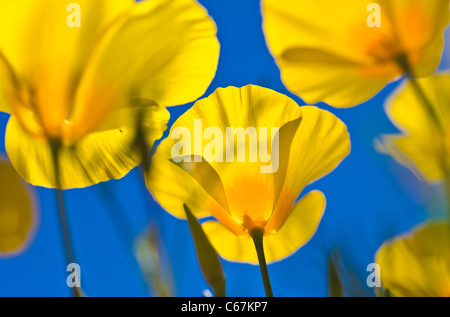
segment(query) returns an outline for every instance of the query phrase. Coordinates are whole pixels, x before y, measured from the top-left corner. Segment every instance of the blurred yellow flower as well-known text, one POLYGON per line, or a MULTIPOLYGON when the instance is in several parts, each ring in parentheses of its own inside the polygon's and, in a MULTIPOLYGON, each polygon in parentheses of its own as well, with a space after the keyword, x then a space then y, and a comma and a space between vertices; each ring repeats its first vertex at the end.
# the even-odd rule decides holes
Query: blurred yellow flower
POLYGON ((36 225, 37 220, 33 204, 33 200, 25 184, 8 161, 0 158, 0 257, 13 255, 23 250, 29 240, 36 225))
POLYGON ((346 126, 331 113, 312 106, 299 107, 291 98, 266 88, 249 85, 241 88, 230 87, 217 89, 212 95, 199 101, 175 122, 167 139, 163 140, 152 159, 152 163, 146 179, 149 190, 164 208, 176 217, 185 218, 183 204, 187 205, 198 218, 212 216, 219 221, 205 221, 203 227, 213 246, 222 257, 231 261, 259 263, 251 235, 253 230, 258 229, 264 231, 264 249, 268 263, 279 260, 292 254, 309 240, 315 232, 325 210, 325 196, 319 191, 311 191, 296 203, 298 197, 305 186, 333 171, 350 152, 350 141, 346 126), (272 170, 261 169, 269 162, 264 153, 270 157, 272 170))
POLYGON ((421 77, 431 74, 439 63, 443 48, 443 32, 449 22, 449 0, 338 0, 263 0, 264 29, 268 45, 281 71, 282 80, 288 88, 309 103, 324 101, 335 107, 351 107, 366 101, 374 95, 393 79, 406 72, 406 66, 413 76, 421 77), (367 22, 377 10, 371 3, 379 4, 379 28, 367 22))
POLYGON ((384 243, 377 252, 376 261, 380 266, 381 272, 381 283, 383 289, 394 296, 401 297, 450 297, 450 225, 446 223, 428 223, 415 229, 410 233, 395 238, 384 243))
POLYGON ((153 0, 136 3, 132 0, 79 0, 80 26, 69 21, 72 15, 68 6, 72 1, 64 0, 28 0, 18 1, 0 0, 0 83, 4 101, 0 101, 0 110, 11 114, 6 133, 6 148, 11 162, 24 179, 34 185, 65 188, 83 187, 123 176, 140 163, 142 157, 138 148, 131 148, 135 138, 137 114, 142 114, 148 141, 151 143, 163 135, 169 115, 165 107, 191 102, 203 94, 214 77, 218 60, 219 49, 215 25, 203 8, 195 0, 153 0), (55 181, 51 144, 59 144, 58 164, 60 168, 59 182, 55 181))
POLYGON ((390 154, 400 163, 409 168, 417 175, 432 183, 440 182, 445 179, 450 168, 450 128, 448 124, 450 120, 450 93, 448 89, 450 85, 450 73, 440 73, 435 75, 417 80, 427 97, 438 122, 433 117, 430 112, 417 97, 415 89, 412 82, 407 82, 400 87, 387 102, 386 111, 391 121, 401 130, 401 134, 383 135, 380 141, 376 141, 376 146, 380 152, 390 154))

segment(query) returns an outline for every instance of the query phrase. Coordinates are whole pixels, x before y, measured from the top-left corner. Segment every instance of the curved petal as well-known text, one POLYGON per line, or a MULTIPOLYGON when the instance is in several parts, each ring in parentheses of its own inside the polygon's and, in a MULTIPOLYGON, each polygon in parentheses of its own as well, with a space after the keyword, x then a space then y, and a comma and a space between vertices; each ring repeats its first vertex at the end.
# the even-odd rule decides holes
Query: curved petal
POLYGON ((445 163, 446 151, 450 150, 450 143, 447 136, 450 136, 450 129, 447 124, 450 119, 450 111, 447 106, 450 102, 450 95, 447 90, 450 84, 450 73, 443 73, 424 78, 418 79, 417 83, 421 86, 433 109, 445 134, 443 138, 432 116, 423 105, 414 90, 413 86, 408 82, 400 87, 389 100, 386 105, 386 111, 390 119, 403 133, 398 135, 382 135, 382 143, 378 145, 380 151, 391 155, 399 162, 425 178, 429 182, 437 182, 443 179, 444 173, 444 166, 450 162, 445 163))
POLYGON ((444 174, 441 149, 434 141, 430 142, 425 142, 425 140, 416 138, 413 136, 391 135, 383 135, 380 140, 375 140, 375 148, 381 153, 391 155, 396 161, 409 169, 420 179, 424 179, 430 183, 438 183, 442 181, 444 174))
POLYGON ((1 91, 0 92, 0 112, 11 113, 11 110, 1 91))
MULTIPOLYGON (((410 54, 409 58, 415 66, 412 71, 415 77, 425 77, 430 75, 434 73, 438 67, 441 61, 442 54, 444 49, 444 40, 443 36, 437 36, 432 42, 422 49, 418 50, 414 53, 410 54)), ((439 33, 442 34, 443 30, 439 33)))
POLYGON ((436 69, 440 61, 444 44, 443 32, 447 27, 450 21, 449 0, 438 0, 434 1, 420 0, 411 0, 389 1, 384 0, 383 6, 388 12, 387 14, 393 26, 392 27, 401 48, 408 56, 409 61, 413 67, 413 72, 415 76, 423 77, 432 74, 436 69))
MULTIPOLYGON (((61 166, 60 179, 62 189, 77 188, 88 186, 113 179, 121 178, 142 161, 141 149, 135 146, 136 136, 135 120, 131 120, 134 115, 123 116, 122 124, 112 129, 90 134, 71 146, 62 146, 59 155, 59 166, 61 166), (129 120, 125 120, 128 116, 129 120)), ((6 132, 6 150, 13 165, 21 176, 28 182, 34 185, 55 188, 56 186, 51 148, 47 140, 31 137, 22 129, 16 118, 12 116, 9 121, 6 132)), ((161 137, 169 118, 169 114, 165 108, 158 106, 154 107, 145 107, 143 123, 146 128, 148 142, 152 142, 161 137)), ((142 108, 129 108, 129 111, 142 113, 142 108)))
MULTIPOLYGON (((267 141, 268 153, 270 149, 271 128, 279 129, 287 123, 301 117, 302 113, 301 109, 291 98, 267 88, 252 85, 248 85, 240 88, 233 87, 219 88, 208 97, 197 101, 194 106, 183 114, 171 127, 171 136, 181 128, 189 131, 191 138, 181 141, 190 143, 187 147, 191 155, 203 156, 218 172, 222 176, 221 170, 225 172, 231 169, 230 164, 226 164, 229 160, 238 161, 237 136, 233 142, 231 134, 227 134, 227 129, 250 128, 255 128, 258 141, 267 141), (223 145, 222 162, 218 161, 214 155, 208 155, 204 150, 205 146, 214 135, 214 131, 220 132, 222 139, 219 143, 223 145), (265 128, 267 133, 262 133, 260 128, 265 128), (228 152, 232 153, 232 157, 227 157, 228 152), (202 145, 196 148, 195 143, 202 145)), ((179 142, 178 136, 173 139, 168 138, 162 142, 158 151, 162 153, 168 158, 172 155, 171 150, 175 144, 179 142)), ((241 164, 245 170, 249 164, 241 164)), ((245 151, 247 157, 249 151, 245 151)))
MULTIPOLYGON (((69 27, 68 23, 71 13, 76 11, 69 6, 74 1, 64 0, 50 0, 46 1, 32 0, 11 1, 3 0, 0 3, 0 51, 10 63, 19 82, 16 100, 10 100, 13 108, 22 107, 32 107, 47 134, 55 136, 60 133, 61 124, 67 117, 70 112, 75 89, 86 62, 95 44, 106 27, 115 19, 135 4, 133 0, 78 0, 81 27, 69 27)), ((23 125, 27 124, 21 116, 21 111, 14 111, 23 125)))
POLYGON ((387 14, 391 22, 399 40, 402 42, 402 46, 408 51, 417 49, 429 45, 434 40, 438 38, 442 38, 442 34, 448 25, 450 17, 449 10, 449 0, 437 0, 433 1, 421 0, 403 0, 395 1, 383 0, 382 4, 385 10, 389 10, 387 14))
POLYGON ((286 176, 277 204, 273 213, 266 226, 267 230, 271 230, 275 231, 281 226, 288 216, 295 199, 298 197, 305 186, 311 183, 333 171, 350 152, 350 137, 345 124, 333 114, 329 112, 313 106, 305 106, 301 107, 303 116, 302 121, 291 144, 291 148, 286 176))
POLYGON ((364 48, 358 48, 364 35, 358 34, 356 30, 363 30, 368 16, 367 6, 374 1, 364 0, 346 0, 337 2, 322 0, 317 1, 275 0, 263 0, 264 29, 268 46, 274 56, 281 71, 281 76, 287 88, 311 104, 323 101, 337 107, 351 107, 363 102, 371 97, 397 75, 392 72, 392 65, 375 65, 374 58, 364 54, 364 48), (379 74, 374 77, 370 76, 375 67, 379 74))
MULTIPOLYGON (((212 186, 202 186, 223 208, 209 208, 208 212, 220 220, 224 209, 238 226, 248 227, 248 220, 263 222, 269 218, 272 212, 275 196, 278 192, 275 187, 274 174, 261 172, 261 168, 269 166, 272 162, 262 160, 262 145, 266 146, 267 155, 272 156, 271 147, 274 127, 276 132, 287 123, 301 118, 301 109, 292 99, 266 88, 249 85, 241 88, 229 87, 224 89, 220 88, 210 96, 199 101, 173 124, 169 137, 163 141, 156 151, 155 157, 162 157, 149 168, 162 171, 163 168, 154 164, 166 164, 167 170, 175 168, 168 166, 168 160, 192 155, 207 161, 217 175, 226 198, 217 199, 217 194, 208 189, 212 186), (183 148, 184 154, 173 153, 174 148, 180 147, 181 143, 183 148), (216 141, 215 151, 206 151, 207 146, 216 141), (244 136, 245 141, 240 140, 237 134, 244 136), (254 154, 255 160, 250 160, 250 154, 254 154), (241 133, 236 133, 237 129, 241 129, 241 133), (230 132, 231 127, 234 131, 230 132)), ((182 199, 167 211, 180 215, 184 214, 182 207, 183 199, 190 199, 185 195, 175 194, 176 199, 182 199)), ((152 177, 155 184, 149 183, 149 188, 153 193, 156 187, 164 187, 160 182, 163 177, 155 173, 152 177)), ((191 186, 183 177, 171 177, 170 179, 184 187, 188 187, 189 191, 196 188, 191 186)), ((180 193, 187 193, 186 190, 176 189, 180 193)), ((231 225, 230 229, 236 232, 235 225, 231 225)), ((285 154, 285 148, 278 151, 285 154)), ((196 183, 202 183, 197 176, 196 183)), ((173 191, 172 187, 166 190, 173 191)), ((196 208, 191 209, 196 213, 196 208)), ((170 208, 168 204, 164 208, 170 208)))
POLYGON ((422 0, 380 1, 381 27, 371 27, 365 24, 371 12, 367 8, 374 1, 366 0, 346 0, 335 2, 324 0, 313 1, 279 0, 263 0, 264 29, 268 45, 280 68, 283 81, 288 88, 309 103, 324 101, 336 107, 345 107, 354 106, 367 100, 384 87, 384 85, 402 73, 396 61, 399 55, 406 54, 415 74, 419 76, 428 75, 435 70, 442 53, 443 32, 449 21, 449 0, 432 1, 422 0))
POLYGON ((35 211, 33 207, 33 200, 28 190, 12 166, 7 161, 0 158, 0 256, 14 254, 21 251, 29 240, 37 221, 35 211))
POLYGON ((146 183, 150 192, 158 203, 171 214, 179 218, 186 218, 183 204, 187 204, 195 216, 199 218, 210 216, 213 214, 237 235, 243 235, 242 228, 230 216, 221 203, 220 194, 223 190, 223 186, 215 171, 211 168, 204 168, 205 164, 208 165, 205 161, 197 163, 192 162, 190 165, 202 164, 203 168, 194 168, 190 170, 173 162, 168 158, 156 153, 152 158, 149 170, 146 176, 146 183), (208 189, 212 194, 207 191, 208 189))
MULTIPOLYGON (((386 107, 386 111, 390 119, 397 127, 405 132, 419 134, 428 139, 436 136, 437 129, 433 119, 422 104, 413 87, 407 80, 403 85, 399 87, 393 95, 388 101, 386 107)), ((450 131, 446 124, 450 117, 450 109, 446 106, 450 100, 450 94, 447 90, 450 83, 450 72, 439 73, 425 78, 416 79, 417 83, 422 89, 427 98, 437 114, 441 124, 444 128, 450 131)))
POLYGON ((219 53, 219 45, 216 35, 216 26, 205 10, 195 0, 153 0, 138 3, 130 13, 110 28, 96 48, 90 60, 79 86, 75 101, 75 107, 70 119, 73 123, 73 130, 68 132, 72 139, 77 139, 95 126, 108 115, 112 108, 126 104, 130 98, 141 98, 155 100, 159 105, 172 106, 190 102, 201 96, 206 90, 215 75, 219 53), (91 104, 97 105, 94 109, 91 104))
POLYGON ((208 97, 200 100, 183 116, 183 121, 179 121, 178 124, 184 126, 192 126, 193 119, 202 119, 204 127, 218 127, 225 131, 227 127, 276 127, 280 128, 283 124, 301 117, 301 110, 297 103, 287 96, 267 88, 254 85, 247 85, 242 87, 233 87, 219 88, 212 94, 208 97))
POLYGON ((7 83, 8 80, 10 80, 8 74, 8 69, 6 63, 6 59, 5 61, 0 51, 0 112, 2 112, 11 113, 11 109, 5 96, 5 90, 9 89, 11 88, 6 86, 12 84, 9 82, 7 83))
POLYGON ((312 49, 314 48, 336 53, 340 57, 360 61, 366 59, 361 53, 356 50, 349 50, 348 46, 351 42, 351 30, 365 23, 369 14, 366 9, 371 0, 345 0, 337 2, 326 0, 310 1, 284 0, 280 1, 272 0, 263 0, 262 5, 262 10, 264 19, 263 24, 267 42, 270 49, 277 58, 287 49, 295 47, 299 47, 312 49))
POLYGON ((221 257, 229 261, 254 264, 258 264, 257 254, 255 248, 252 238, 248 235, 238 236, 221 223, 216 221, 208 221, 202 224, 202 227, 212 245, 221 257))
POLYGON ((376 262, 380 265, 381 271, 381 279, 382 287, 389 290, 395 296, 417 297, 430 296, 434 297, 443 296, 450 296, 450 253, 446 252, 450 243, 450 226, 445 223, 428 223, 415 229, 409 234, 403 235, 392 239, 386 242, 381 246, 376 255, 376 262))
POLYGON ((295 47, 285 51, 278 59, 278 64, 281 70, 282 79, 289 90, 303 98, 306 103, 313 104, 322 101, 336 107, 352 107, 360 104, 372 97, 386 85, 390 81, 396 77, 399 73, 396 66, 392 63, 387 63, 383 65, 367 67, 366 69, 361 65, 338 56, 333 53, 325 52, 318 50, 311 50, 299 47, 295 47), (372 72, 376 71, 381 73, 376 76, 369 76, 372 72), (394 74, 389 74, 392 68, 394 74))
MULTIPOLYGON (((303 197, 295 206, 287 221, 278 232, 264 236, 264 249, 267 263, 272 263, 283 259, 291 255, 309 241, 314 234, 322 217, 325 207, 325 197, 320 191, 312 191, 303 197)), ((213 221, 209 221, 203 224, 203 228, 213 246, 222 257, 230 261, 243 262, 253 264, 258 264, 257 256, 253 242, 249 236, 239 237, 235 235, 220 223, 213 221)))

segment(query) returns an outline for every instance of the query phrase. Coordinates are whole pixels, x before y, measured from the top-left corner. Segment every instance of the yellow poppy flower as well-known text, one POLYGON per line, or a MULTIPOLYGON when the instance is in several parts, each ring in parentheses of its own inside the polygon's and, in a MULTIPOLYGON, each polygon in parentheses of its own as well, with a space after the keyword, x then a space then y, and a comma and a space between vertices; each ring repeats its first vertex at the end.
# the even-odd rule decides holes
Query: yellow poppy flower
POLYGON ((142 161, 139 149, 131 147, 135 139, 137 114, 142 114, 149 144, 161 137, 169 117, 166 107, 191 102, 203 94, 212 80, 217 66, 219 50, 215 25, 204 9, 195 0, 156 0, 136 2, 132 0, 80 0, 78 9, 68 5, 73 1, 59 0, 40 1, 36 0, 11 1, 0 0, 0 85, 5 102, 0 102, 0 110, 11 114, 6 133, 6 149, 13 165, 24 179, 34 185, 64 188, 84 187, 114 178, 120 178, 142 161), (61 144, 58 157, 60 169, 59 182, 55 181, 51 144, 61 144))
POLYGON ((381 280, 382 288, 394 296, 401 297, 450 297, 450 225, 446 223, 428 223, 415 229, 409 234, 402 235, 386 242, 379 249, 376 256, 376 262, 380 265, 381 273, 381 280))
POLYGON ((450 128, 447 124, 450 120, 450 94, 448 90, 450 83, 450 73, 441 73, 417 80, 428 100, 429 104, 436 116, 438 123, 418 97, 412 82, 408 82, 399 87, 387 103, 386 111, 391 121, 401 130, 401 134, 383 135, 376 145, 379 151, 391 155, 400 163, 409 168, 417 175, 431 183, 442 182, 450 168, 450 128))
POLYGON ((298 197, 305 186, 331 172, 350 152, 350 141, 346 126, 333 114, 312 106, 299 107, 291 98, 266 88, 249 85, 241 88, 230 87, 217 89, 212 95, 199 101, 176 121, 172 127, 168 138, 162 141, 154 154, 146 180, 149 189, 161 206, 176 217, 185 218, 183 204, 187 205, 197 217, 213 216, 217 221, 211 220, 204 223, 203 228, 213 246, 222 257, 229 260, 257 264, 258 260, 251 234, 253 229, 264 230, 264 249, 268 263, 280 260, 292 254, 309 240, 315 232, 325 210, 325 196, 319 191, 311 191, 296 203, 298 197))
POLYGON ((268 46, 276 60, 281 72, 282 79, 288 89, 297 94, 308 103, 323 101, 335 107, 351 107, 366 101, 374 95, 392 80, 406 72, 406 66, 411 75, 421 77, 431 74, 439 63, 443 48, 443 32, 449 22, 449 0, 343 0, 339 1, 329 0, 263 0, 264 28, 268 46), (379 26, 372 24, 379 21, 379 26))
POLYGON ((14 255, 21 251, 29 240, 36 224, 36 216, 34 212, 33 201, 31 196, 24 183, 9 162, 0 157, 0 257, 14 255))

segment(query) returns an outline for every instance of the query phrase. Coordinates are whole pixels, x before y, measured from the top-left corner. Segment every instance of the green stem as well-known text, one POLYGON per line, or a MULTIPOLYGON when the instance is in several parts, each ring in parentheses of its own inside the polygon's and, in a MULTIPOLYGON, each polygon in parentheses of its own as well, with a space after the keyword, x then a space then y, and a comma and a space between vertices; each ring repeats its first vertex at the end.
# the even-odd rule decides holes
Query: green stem
MULTIPOLYGON (((73 250, 70 236, 70 232, 68 222, 64 200, 64 194, 62 189, 61 191, 60 171, 59 158, 58 158, 61 145, 58 141, 51 141, 50 143, 51 145, 54 168, 56 191, 56 196, 59 218, 60 225, 61 231, 63 237, 64 247, 65 256, 68 264, 72 263, 76 263, 73 250)), ((82 297, 82 289, 75 286, 73 289, 73 297, 82 297)))
POLYGON ((264 229, 259 227, 256 227, 251 229, 249 233, 253 240, 257 253, 259 264, 264 285, 265 291, 267 297, 273 297, 273 294, 270 282, 266 261, 264 251, 263 245, 264 229))
POLYGON ((446 199, 447 215, 448 220, 450 223, 450 170, 448 169, 447 160, 448 152, 446 149, 445 141, 446 137, 445 127, 442 124, 437 113, 415 77, 406 56, 402 56, 398 58, 398 63, 405 73, 416 95, 422 103, 432 119, 440 134, 440 144, 443 151, 443 155, 441 158, 441 163, 444 174, 444 194, 446 199))
POLYGON ((441 122, 439 119, 439 117, 425 93, 415 77, 412 68, 411 68, 406 56, 401 56, 398 60, 398 64, 405 73, 414 91, 435 123, 437 128, 442 135, 444 134, 444 130, 441 122))
POLYGON ((444 140, 446 139, 444 127, 443 127, 441 122, 431 103, 425 94, 422 88, 418 83, 416 79, 410 74, 408 74, 408 78, 417 96, 421 99, 423 104, 429 113, 433 120, 439 132, 440 145, 443 150, 441 160, 441 164, 444 175, 443 186, 446 204, 447 214, 447 218, 450 223, 450 171, 448 170, 447 159, 448 154, 444 140))

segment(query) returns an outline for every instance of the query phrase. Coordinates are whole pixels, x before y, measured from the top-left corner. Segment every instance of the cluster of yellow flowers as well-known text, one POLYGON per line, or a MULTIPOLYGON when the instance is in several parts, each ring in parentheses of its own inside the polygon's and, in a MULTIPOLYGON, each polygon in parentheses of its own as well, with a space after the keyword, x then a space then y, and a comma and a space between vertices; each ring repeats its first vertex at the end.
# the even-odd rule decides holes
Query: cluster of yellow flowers
MULTIPOLYGON (((162 136, 170 119, 167 107, 191 102, 202 96, 215 76, 220 49, 214 22, 195 0, 151 0, 136 2, 129 0, 80 0, 82 27, 65 28, 68 1, 0 0, 0 111, 10 114, 5 136, 8 159, 0 162, 0 253, 16 252, 28 239, 33 228, 33 203, 17 173, 29 184, 59 189, 80 188, 122 177, 144 160, 142 143, 149 147, 162 136)), ((172 125, 169 135, 158 147, 145 171, 147 188, 163 208, 176 217, 186 218, 186 205, 197 218, 214 217, 201 226, 214 249, 225 259, 261 265, 262 273, 267 262, 278 261, 294 253, 314 235, 325 210, 326 200, 323 192, 312 190, 297 200, 305 187, 334 170, 350 152, 350 137, 345 124, 333 114, 314 106, 299 106, 290 98, 267 88, 248 86, 220 88, 208 97, 199 100, 172 125), (201 134, 210 127, 225 132, 228 127, 279 128, 276 138, 260 135, 256 137, 279 147, 276 172, 260 173, 260 157, 256 162, 216 161, 207 158, 182 160, 186 153, 174 158, 173 149, 178 140, 174 130, 181 126, 195 134, 195 120, 202 121, 201 134)), ((379 28, 366 26, 367 8, 373 0, 262 0, 263 27, 268 47, 275 59, 286 87, 308 103, 325 102, 334 107, 351 107, 365 102, 394 79, 406 77, 405 82, 387 102, 386 113, 402 134, 383 136, 377 147, 431 183, 442 182, 450 194, 450 91, 450 73, 434 74, 440 61, 444 43, 443 34, 450 20, 449 0, 379 0, 382 10, 382 24, 379 28), (335 12, 346 12, 341 18, 335 12)), ((386 242, 375 257, 382 269, 382 293, 397 296, 450 295, 450 224, 442 222, 426 224, 409 234, 386 242)), ((204 150, 184 140, 190 157, 203 157, 204 150)), ((221 141, 221 153, 228 152, 226 133, 221 141)))

